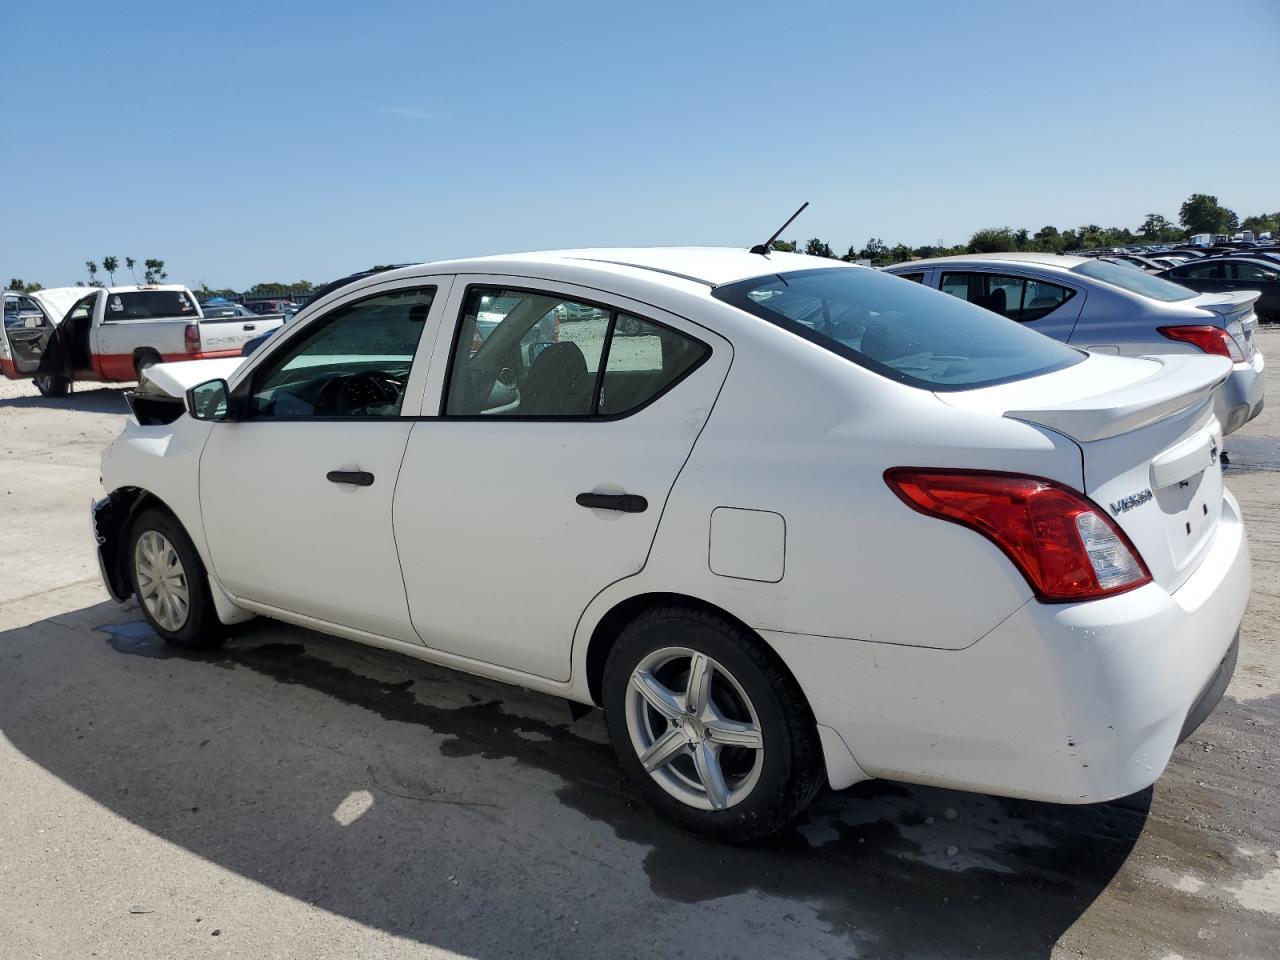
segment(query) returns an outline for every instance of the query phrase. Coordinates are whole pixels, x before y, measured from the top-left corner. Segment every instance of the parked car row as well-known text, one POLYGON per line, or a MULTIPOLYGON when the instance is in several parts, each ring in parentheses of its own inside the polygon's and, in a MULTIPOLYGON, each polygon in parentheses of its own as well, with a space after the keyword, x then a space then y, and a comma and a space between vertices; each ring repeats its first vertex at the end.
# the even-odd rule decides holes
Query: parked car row
POLYGON ((1260 403, 1261 358, 1252 341, 1254 293, 1197 294, 1124 266, 1077 258, 1011 255, 926 261, 883 271, 763 248, 568 251, 421 264, 336 284, 248 357, 159 365, 146 390, 170 408, 127 427, 102 457, 103 496, 92 515, 105 586, 118 601, 135 597, 154 631, 181 648, 216 646, 228 625, 262 614, 602 708, 618 761, 653 806, 686 828, 735 841, 760 837, 791 821, 820 790, 878 777, 1064 803, 1092 803, 1134 793, 1157 779, 1175 747, 1213 710, 1232 675, 1251 575, 1240 509, 1221 481, 1222 436, 1260 403))
MULTIPOLYGON (((1044 253, 996 253, 915 261, 888 267, 886 271, 981 306, 1059 341, 1097 353, 1136 357, 1157 354, 1199 353, 1229 358, 1232 372, 1216 392, 1216 411, 1225 435, 1234 432, 1261 412, 1265 390, 1264 359, 1254 343, 1255 306, 1261 295, 1253 290, 1224 289, 1212 292, 1199 292, 1104 258, 1067 257, 1044 253)), ((904 340, 896 348, 907 353, 922 346, 904 340)))

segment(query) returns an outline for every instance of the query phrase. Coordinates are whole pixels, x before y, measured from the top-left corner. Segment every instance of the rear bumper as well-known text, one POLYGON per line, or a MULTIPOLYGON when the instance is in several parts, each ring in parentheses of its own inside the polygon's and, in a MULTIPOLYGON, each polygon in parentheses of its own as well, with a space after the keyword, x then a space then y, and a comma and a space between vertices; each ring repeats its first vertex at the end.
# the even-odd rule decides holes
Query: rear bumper
MULTIPOLYGON (((1052 802, 1083 803, 1103 801, 1142 790, 1160 777, 1177 742, 1206 717, 1221 696, 1234 666, 1232 650, 1250 593, 1250 559, 1238 506, 1228 492, 1212 548, 1192 577, 1172 595, 1154 584, 1111 598, 1069 606, 1029 602, 971 647, 956 651, 767 633, 806 691, 818 721, 839 733, 858 767, 871 776, 1052 802)), ((832 768, 832 786, 846 786, 839 781, 832 768)))
POLYGON ((1215 412, 1223 428, 1224 436, 1234 432, 1258 415, 1262 410, 1265 391, 1265 365, 1262 353, 1256 350, 1251 361, 1234 364, 1232 372, 1215 394, 1215 412))

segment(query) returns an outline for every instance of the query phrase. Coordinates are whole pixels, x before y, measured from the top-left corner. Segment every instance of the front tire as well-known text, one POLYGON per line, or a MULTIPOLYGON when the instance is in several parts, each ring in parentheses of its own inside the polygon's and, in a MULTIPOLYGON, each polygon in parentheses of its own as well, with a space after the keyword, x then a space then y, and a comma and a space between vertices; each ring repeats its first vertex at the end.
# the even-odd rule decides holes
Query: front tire
POLYGON ((63 398, 70 392, 70 380, 62 376, 51 374, 41 374, 34 377, 35 385, 42 396, 50 398, 63 398))
POLYGON ((140 512, 132 524, 127 545, 127 558, 135 595, 149 624, 155 632, 170 644, 187 650, 204 650, 216 648, 223 641, 224 631, 215 611, 205 569, 192 542, 180 524, 168 512, 155 508, 147 508, 140 512))
POLYGON ((776 655, 754 634, 723 616, 689 608, 663 607, 643 613, 623 630, 609 655, 604 674, 603 695, 608 731, 621 765, 657 811, 687 830, 731 842, 748 842, 777 831, 797 816, 810 803, 825 779, 822 755, 812 714, 798 686, 776 655))

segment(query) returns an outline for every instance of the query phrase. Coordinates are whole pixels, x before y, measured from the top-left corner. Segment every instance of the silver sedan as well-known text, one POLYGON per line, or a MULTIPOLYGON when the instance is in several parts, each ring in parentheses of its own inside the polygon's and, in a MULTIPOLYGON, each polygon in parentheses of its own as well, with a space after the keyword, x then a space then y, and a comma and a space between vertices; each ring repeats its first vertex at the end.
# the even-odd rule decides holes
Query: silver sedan
POLYGON ((885 271, 926 285, 995 311, 1053 338, 1093 352, 1132 356, 1192 352, 1210 353, 1231 358, 1233 371, 1217 394, 1216 411, 1225 435, 1233 432, 1261 413, 1265 386, 1264 359, 1254 343, 1256 292, 1199 293, 1130 267, 1089 258, 1037 253, 996 253, 930 259, 898 264, 885 271))

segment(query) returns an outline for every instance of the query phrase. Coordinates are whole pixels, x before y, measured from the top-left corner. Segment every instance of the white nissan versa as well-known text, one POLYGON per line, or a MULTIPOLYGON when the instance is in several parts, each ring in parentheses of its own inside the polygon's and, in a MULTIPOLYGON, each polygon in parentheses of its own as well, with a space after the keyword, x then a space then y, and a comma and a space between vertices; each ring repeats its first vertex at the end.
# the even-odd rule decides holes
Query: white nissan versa
POLYGON ((330 291, 244 362, 213 360, 153 367, 129 425, 102 457, 106 497, 93 510, 105 583, 117 600, 136 595, 152 628, 179 647, 212 647, 228 626, 261 614, 601 707, 621 764, 655 807, 687 828, 736 841, 766 835, 794 818, 824 782, 838 789, 872 776, 1057 802, 1101 802, 1151 785, 1179 741, 1215 706, 1232 672, 1251 571, 1239 506, 1223 487, 1212 393, 1232 369, 1229 358, 1187 354, 1139 359, 1086 354, 976 306, 900 278, 822 258, 722 249, 615 249, 529 254, 419 265, 376 274, 330 291))

